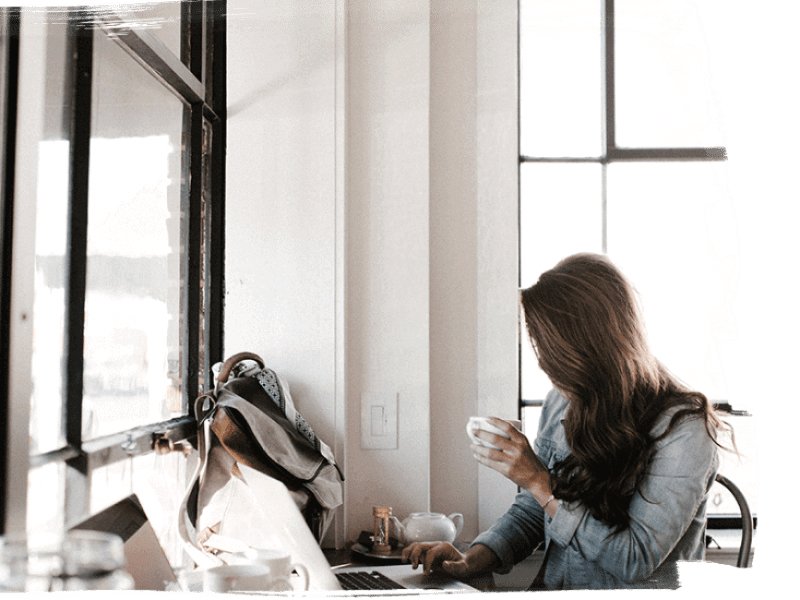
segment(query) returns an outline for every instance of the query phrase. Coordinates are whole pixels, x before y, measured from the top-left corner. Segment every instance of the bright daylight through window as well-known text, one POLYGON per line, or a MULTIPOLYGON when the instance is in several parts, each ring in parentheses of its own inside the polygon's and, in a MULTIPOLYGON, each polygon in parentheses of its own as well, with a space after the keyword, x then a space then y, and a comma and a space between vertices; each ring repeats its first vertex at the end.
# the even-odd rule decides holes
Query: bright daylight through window
MULTIPOLYGON (((726 138, 732 124, 722 123, 718 71, 725 67, 726 48, 716 43, 717 11, 725 9, 718 0, 520 0, 520 286, 527 287, 562 257, 579 251, 604 252, 623 270, 637 288, 653 352, 683 381, 706 394, 713 403, 727 403, 744 412, 751 408, 750 399, 742 394, 748 375, 739 307, 744 293, 739 278, 739 245, 743 232, 728 185, 729 164, 726 138)), ((525 338, 521 342, 521 403, 526 432, 534 436, 542 401, 550 386, 525 338)), ((723 472, 728 471, 755 505, 752 417, 734 415, 726 418, 734 424, 742 459, 723 453, 723 472)), ((710 512, 738 513, 732 497, 712 496, 710 512)))
POLYGON ((170 1, 81 9, 73 6, 0 11, 1 24, 20 30, 19 71, 0 71, 5 84, 24 91, 24 101, 15 106, 20 124, 15 149, 19 167, 15 202, 31 209, 15 213, 14 232, 30 232, 15 249, 15 265, 31 264, 31 274, 19 280, 29 286, 31 338, 9 340, 19 364, 29 361, 30 381, 16 396, 30 395, 30 405, 13 402, 14 418, 29 424, 28 433, 12 431, 9 445, 30 457, 30 470, 16 475, 26 496, 0 494, 4 507, 13 506, 29 533, 59 530, 135 492, 176 565, 182 558, 173 519, 195 457, 184 440, 197 430, 188 406, 207 381, 210 361, 221 359, 222 259, 208 248, 223 241, 224 183, 224 119, 215 108, 224 105, 224 87, 213 83, 224 78, 224 0, 170 1))

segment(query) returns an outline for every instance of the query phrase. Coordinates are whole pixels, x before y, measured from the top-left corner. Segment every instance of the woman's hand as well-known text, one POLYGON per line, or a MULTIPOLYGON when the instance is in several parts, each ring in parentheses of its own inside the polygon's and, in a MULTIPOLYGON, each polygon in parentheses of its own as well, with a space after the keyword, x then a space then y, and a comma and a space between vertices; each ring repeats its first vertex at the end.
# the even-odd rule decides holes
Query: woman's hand
POLYGON ((429 574, 439 569, 455 577, 464 577, 469 576, 468 568, 465 555, 456 549, 452 544, 444 542, 416 542, 408 545, 402 550, 402 559, 406 562, 411 562, 412 568, 416 569, 422 563, 424 573, 429 574))
POLYGON ((526 436, 509 423, 501 419, 489 417, 489 422, 507 434, 508 438, 480 429, 475 430, 475 435, 499 449, 495 449, 475 444, 471 445, 474 457, 481 463, 497 471, 524 489, 528 490, 540 504, 546 503, 551 493, 548 471, 535 455, 526 436))
POLYGON ((403 561, 411 563, 414 570, 422 563, 424 573, 429 574, 439 571, 460 579, 468 578, 492 570, 499 562, 494 552, 484 545, 479 544, 472 547, 465 553, 460 552, 451 543, 443 542, 416 542, 410 544, 403 549, 402 556, 403 561))

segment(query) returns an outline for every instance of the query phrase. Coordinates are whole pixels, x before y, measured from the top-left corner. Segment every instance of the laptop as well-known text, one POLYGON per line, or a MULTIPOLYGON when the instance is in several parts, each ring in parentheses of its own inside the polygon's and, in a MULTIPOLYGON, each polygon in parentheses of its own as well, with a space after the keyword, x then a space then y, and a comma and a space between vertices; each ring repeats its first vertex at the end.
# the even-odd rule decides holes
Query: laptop
POLYGON ((87 530, 111 533, 122 537, 126 563, 126 570, 134 580, 134 589, 139 590, 168 591, 177 591, 181 589, 171 565, 147 517, 137 496, 132 494, 70 528, 70 530, 87 530))
POLYGON ((370 566, 366 565, 350 566, 332 569, 283 482, 265 476, 251 468, 240 464, 239 468, 246 483, 256 497, 263 499, 264 510, 258 522, 269 523, 269 531, 260 532, 261 543, 266 547, 283 548, 291 554, 292 561, 301 563, 307 567, 309 574, 309 591, 337 591, 351 589, 350 584, 362 579, 365 585, 357 589, 391 589, 382 585, 387 578, 396 585, 394 589, 413 590, 417 593, 426 590, 457 592, 475 592, 479 590, 454 578, 443 576, 430 576, 422 573, 422 569, 414 570, 410 564, 370 566))
MULTIPOLYGON (((293 562, 303 564, 309 572, 309 592, 331 592, 355 590, 393 590, 388 592, 402 594, 404 590, 418 593, 428 590, 451 592, 475 592, 480 591, 456 579, 439 575, 429 576, 407 565, 347 566, 332 569, 291 496, 284 484, 240 463, 239 468, 249 492, 261 501, 252 504, 264 507, 258 522, 270 524, 265 530, 252 532, 253 540, 242 540, 254 546, 284 549, 290 553, 293 562)), ((173 591, 182 589, 136 494, 133 494, 70 528, 106 532, 118 535, 122 538, 128 573, 133 577, 135 590, 173 591)))

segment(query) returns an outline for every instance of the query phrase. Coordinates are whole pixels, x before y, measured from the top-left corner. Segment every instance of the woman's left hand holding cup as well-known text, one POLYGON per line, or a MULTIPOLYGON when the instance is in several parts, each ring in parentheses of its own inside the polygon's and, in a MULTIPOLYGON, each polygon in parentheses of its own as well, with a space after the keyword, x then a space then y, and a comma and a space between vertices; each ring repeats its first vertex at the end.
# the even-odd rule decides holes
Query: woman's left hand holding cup
POLYGON ((498 418, 490 417, 486 420, 505 434, 500 435, 481 429, 474 429, 474 435, 495 448, 473 443, 471 447, 474 456, 480 463, 497 471, 515 483, 520 487, 529 491, 541 505, 545 502, 551 493, 549 473, 534 453, 526 436, 510 423, 498 418))

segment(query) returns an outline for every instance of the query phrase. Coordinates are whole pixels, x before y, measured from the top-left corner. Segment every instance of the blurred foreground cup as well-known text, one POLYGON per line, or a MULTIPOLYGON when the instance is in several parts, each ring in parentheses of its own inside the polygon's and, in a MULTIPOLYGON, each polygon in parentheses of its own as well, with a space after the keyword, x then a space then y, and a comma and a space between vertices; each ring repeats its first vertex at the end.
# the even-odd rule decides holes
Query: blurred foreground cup
POLYGON ((133 579, 125 570, 125 559, 122 540, 119 536, 102 532, 76 530, 57 535, 39 535, 28 537, 18 537, 12 536, 0 538, 0 591, 13 592, 69 591, 96 590, 133 590, 133 579))

